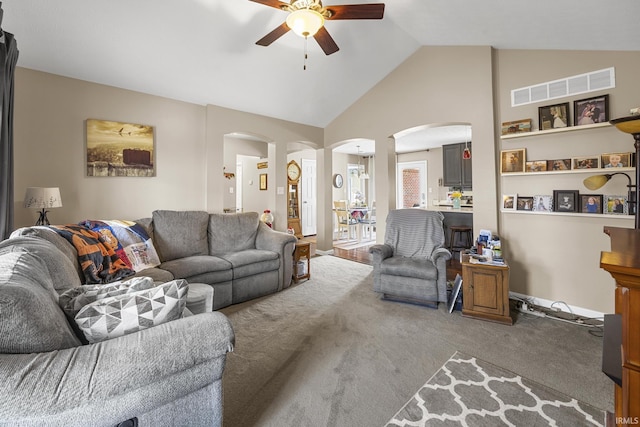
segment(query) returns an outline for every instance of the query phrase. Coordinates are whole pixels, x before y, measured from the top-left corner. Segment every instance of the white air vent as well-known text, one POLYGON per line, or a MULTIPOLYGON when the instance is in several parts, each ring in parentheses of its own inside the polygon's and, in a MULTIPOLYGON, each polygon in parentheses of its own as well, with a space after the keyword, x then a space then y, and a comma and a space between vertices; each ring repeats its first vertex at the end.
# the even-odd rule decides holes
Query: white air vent
POLYGON ((511 102, 512 107, 535 103, 559 98, 611 88, 615 88, 615 76, 614 67, 601 70, 544 83, 522 88, 515 89, 511 91, 511 102))

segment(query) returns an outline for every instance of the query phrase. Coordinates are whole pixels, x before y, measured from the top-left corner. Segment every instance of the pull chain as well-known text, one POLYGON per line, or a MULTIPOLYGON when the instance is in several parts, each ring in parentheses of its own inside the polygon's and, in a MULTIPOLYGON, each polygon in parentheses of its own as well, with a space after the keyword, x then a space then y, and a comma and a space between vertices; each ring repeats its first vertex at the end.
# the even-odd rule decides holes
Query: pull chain
POLYGON ((307 67, 306 63, 308 58, 307 47, 307 41, 308 37, 305 37, 304 40, 304 59, 303 70, 305 70, 306 72, 307 67))

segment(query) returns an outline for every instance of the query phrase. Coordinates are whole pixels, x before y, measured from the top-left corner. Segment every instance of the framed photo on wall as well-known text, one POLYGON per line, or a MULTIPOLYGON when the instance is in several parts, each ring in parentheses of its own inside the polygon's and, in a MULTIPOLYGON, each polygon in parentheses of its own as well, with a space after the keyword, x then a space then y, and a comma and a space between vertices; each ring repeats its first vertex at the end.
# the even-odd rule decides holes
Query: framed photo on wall
POLYGON ((571 168, 572 164, 571 159, 558 159, 554 160, 548 160, 547 163, 547 170, 549 171, 564 170, 571 170, 571 168))
POLYGON ((601 214, 603 211, 602 207, 603 201, 603 194, 580 194, 580 212, 584 213, 588 213, 601 214))
POLYGON ((541 107, 538 108, 539 122, 539 126, 540 130, 545 130, 563 128, 570 126, 569 115, 570 103, 564 103, 541 107))
POLYGON ((534 198, 529 196, 517 196, 517 210, 528 211, 532 211, 533 209, 534 202, 534 198))
POLYGON ((534 195, 534 202, 533 211, 540 212, 553 212, 553 195, 534 195))
POLYGON ((547 163, 546 159, 541 161, 528 161, 526 162, 525 171, 528 172, 535 172, 546 171, 547 169, 547 163))
POLYGON ((511 121, 502 123, 501 132, 502 135, 508 135, 518 133, 527 132, 531 132, 532 128, 532 119, 523 119, 521 120, 511 121))
POLYGON ((609 95, 602 95, 602 96, 574 101, 574 124, 577 126, 609 122, 609 95))
POLYGON ((516 208, 516 195, 503 195, 503 206, 502 204, 503 209, 508 210, 515 210, 516 208))
POLYGON ((632 166, 631 159, 631 152, 625 153, 609 153, 601 155, 602 168, 630 167, 632 166))
POLYGON ((505 150, 501 151, 501 173, 524 172, 525 170, 526 156, 526 152, 524 148, 523 149, 509 150, 505 150))
POLYGON ((628 214, 627 196, 619 195, 604 195, 604 208, 603 212, 606 214, 619 215, 623 215, 628 214))
POLYGON ((572 159, 572 169, 589 169, 600 168, 600 158, 596 156, 597 157, 577 157, 572 159))
POLYGON ((265 172, 264 174, 260 174, 259 179, 260 184, 259 187, 260 190, 267 190, 267 175, 265 172))
POLYGON ((576 212, 577 208, 579 193, 577 190, 553 190, 553 204, 555 212, 576 212))

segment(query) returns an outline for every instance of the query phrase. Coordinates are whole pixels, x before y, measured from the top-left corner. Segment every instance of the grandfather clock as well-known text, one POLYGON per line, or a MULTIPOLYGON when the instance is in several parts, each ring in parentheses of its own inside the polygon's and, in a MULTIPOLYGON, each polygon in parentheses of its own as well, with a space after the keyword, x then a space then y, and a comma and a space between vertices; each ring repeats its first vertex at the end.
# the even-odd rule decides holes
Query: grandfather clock
POLYGON ((287 219, 287 224, 288 228, 293 229, 296 237, 302 238, 299 199, 299 184, 301 173, 301 167, 293 160, 287 164, 288 195, 287 208, 288 212, 287 219))

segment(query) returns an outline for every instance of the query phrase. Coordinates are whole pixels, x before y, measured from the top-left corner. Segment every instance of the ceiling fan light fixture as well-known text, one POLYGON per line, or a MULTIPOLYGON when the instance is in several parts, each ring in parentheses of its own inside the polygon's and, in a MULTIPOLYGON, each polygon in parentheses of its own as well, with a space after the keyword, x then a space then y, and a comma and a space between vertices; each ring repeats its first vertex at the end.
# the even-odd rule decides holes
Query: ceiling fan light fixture
POLYGON ((314 10, 305 8, 293 11, 287 16, 286 21, 287 26, 298 35, 305 38, 314 36, 324 24, 324 17, 318 12, 314 10))

